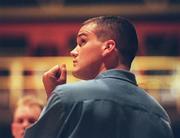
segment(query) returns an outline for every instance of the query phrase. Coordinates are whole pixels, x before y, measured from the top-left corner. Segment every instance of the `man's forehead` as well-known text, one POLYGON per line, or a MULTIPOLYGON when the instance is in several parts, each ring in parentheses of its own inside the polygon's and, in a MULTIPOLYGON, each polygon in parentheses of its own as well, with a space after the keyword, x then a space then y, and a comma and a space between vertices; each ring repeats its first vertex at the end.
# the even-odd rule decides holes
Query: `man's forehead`
POLYGON ((78 33, 78 36, 87 35, 90 33, 94 33, 97 26, 97 24, 93 23, 88 23, 90 24, 83 25, 80 29, 78 33))

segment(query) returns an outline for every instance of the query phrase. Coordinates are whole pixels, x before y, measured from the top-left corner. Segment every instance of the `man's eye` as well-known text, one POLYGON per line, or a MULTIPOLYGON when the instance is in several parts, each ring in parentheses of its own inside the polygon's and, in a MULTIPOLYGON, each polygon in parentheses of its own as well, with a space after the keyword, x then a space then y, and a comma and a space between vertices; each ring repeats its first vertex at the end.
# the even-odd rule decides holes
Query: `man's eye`
POLYGON ((20 118, 20 119, 17 120, 17 123, 22 124, 24 120, 20 118))
POLYGON ((32 124, 36 122, 36 119, 35 118, 31 118, 28 120, 30 124, 32 124))
POLYGON ((79 44, 79 46, 82 46, 86 44, 86 40, 82 39, 79 44))

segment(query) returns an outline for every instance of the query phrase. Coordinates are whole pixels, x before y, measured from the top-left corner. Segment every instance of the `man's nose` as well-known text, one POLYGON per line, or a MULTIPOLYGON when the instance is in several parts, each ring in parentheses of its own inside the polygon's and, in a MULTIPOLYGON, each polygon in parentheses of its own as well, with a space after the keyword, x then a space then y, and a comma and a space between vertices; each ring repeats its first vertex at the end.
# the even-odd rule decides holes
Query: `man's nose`
POLYGON ((78 54, 77 47, 75 47, 70 53, 70 54, 72 57, 76 57, 78 54))
POLYGON ((30 126, 31 124, 31 122, 30 124, 28 120, 24 120, 22 125, 23 125, 24 128, 26 128, 30 126))

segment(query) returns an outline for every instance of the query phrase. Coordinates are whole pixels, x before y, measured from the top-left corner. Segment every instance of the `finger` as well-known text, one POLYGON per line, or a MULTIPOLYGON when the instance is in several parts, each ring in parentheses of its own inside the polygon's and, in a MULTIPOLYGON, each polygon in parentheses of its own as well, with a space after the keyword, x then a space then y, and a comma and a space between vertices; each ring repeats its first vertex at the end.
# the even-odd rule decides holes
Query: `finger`
POLYGON ((66 65, 64 64, 62 64, 60 68, 60 71, 61 73, 58 81, 62 83, 62 82, 65 83, 66 83, 67 77, 67 72, 66 65))
POLYGON ((48 71, 47 72, 48 75, 49 73, 55 76, 56 76, 56 73, 57 75, 60 71, 60 69, 59 65, 57 65, 53 67, 48 71))

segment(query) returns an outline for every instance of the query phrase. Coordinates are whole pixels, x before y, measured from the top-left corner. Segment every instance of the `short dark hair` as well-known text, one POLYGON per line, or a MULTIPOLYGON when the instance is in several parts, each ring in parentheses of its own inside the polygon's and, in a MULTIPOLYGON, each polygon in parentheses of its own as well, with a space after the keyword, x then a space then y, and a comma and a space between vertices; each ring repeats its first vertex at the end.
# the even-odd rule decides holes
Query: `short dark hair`
POLYGON ((118 16, 100 16, 98 17, 91 18, 87 20, 82 24, 85 25, 91 23, 96 23, 97 25, 97 29, 96 27, 95 33, 98 39, 104 41, 109 39, 113 39, 116 43, 116 47, 119 51, 119 55, 120 53, 123 59, 122 60, 123 64, 125 64, 129 66, 131 65, 131 63, 136 55, 138 48, 138 41, 136 31, 134 25, 128 20, 122 17, 118 16))

